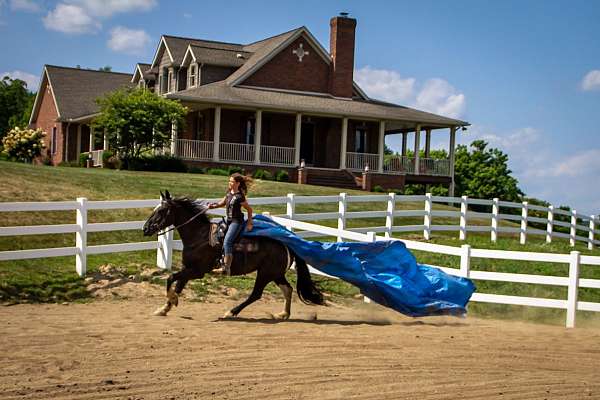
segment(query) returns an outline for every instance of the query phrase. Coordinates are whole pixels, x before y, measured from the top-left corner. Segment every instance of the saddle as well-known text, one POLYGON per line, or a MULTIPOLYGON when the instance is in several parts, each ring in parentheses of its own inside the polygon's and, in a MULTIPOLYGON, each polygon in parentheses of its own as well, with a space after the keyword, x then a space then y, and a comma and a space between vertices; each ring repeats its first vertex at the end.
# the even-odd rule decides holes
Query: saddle
MULTIPOLYGON (((211 220, 211 226, 209 238, 209 243, 211 247, 222 247, 225 236, 227 232, 228 226, 224 218, 216 219, 211 220)), ((259 251, 259 243, 254 239, 244 238, 239 235, 234 243, 233 247, 234 253, 254 253, 259 251)))

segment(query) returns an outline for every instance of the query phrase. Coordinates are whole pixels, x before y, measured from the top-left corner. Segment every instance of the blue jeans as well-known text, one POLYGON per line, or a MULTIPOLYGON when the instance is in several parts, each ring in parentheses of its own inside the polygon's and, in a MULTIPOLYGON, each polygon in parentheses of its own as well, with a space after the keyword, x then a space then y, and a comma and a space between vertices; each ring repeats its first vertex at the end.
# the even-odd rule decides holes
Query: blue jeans
POLYGON ((242 228, 242 223, 238 221, 232 221, 229 225, 227 232, 225 236, 223 244, 224 254, 227 255, 233 255, 233 245, 240 232, 242 228))

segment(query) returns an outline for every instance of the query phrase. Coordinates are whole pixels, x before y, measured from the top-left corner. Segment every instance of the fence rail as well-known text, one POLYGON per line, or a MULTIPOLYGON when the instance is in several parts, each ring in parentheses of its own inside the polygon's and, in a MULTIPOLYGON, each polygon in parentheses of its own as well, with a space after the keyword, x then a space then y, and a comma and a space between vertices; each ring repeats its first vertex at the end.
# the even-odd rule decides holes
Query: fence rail
POLYGON ((291 147, 269 146, 264 146, 264 145, 260 147, 260 162, 263 164, 271 165, 290 166, 294 166, 295 154, 295 148, 291 147))
POLYGON ((255 154, 254 145, 248 144, 233 143, 229 143, 221 142, 219 145, 219 154, 220 160, 227 161, 253 162, 255 158, 255 154))
MULTIPOLYGON (((549 242, 554 237, 567 238, 573 247, 576 241, 587 243, 590 249, 600 244, 594 237, 599 234, 600 220, 595 216, 580 215, 576 211, 556 210, 551 206, 546 207, 492 200, 432 196, 432 195, 397 196, 393 193, 383 195, 349 196, 342 192, 339 196, 297 196, 293 193, 283 197, 254 198, 249 201, 253 205, 286 205, 286 213, 271 218, 290 229, 301 230, 298 234, 303 237, 333 236, 340 240, 366 241, 385 240, 400 240, 391 237, 394 232, 407 232, 422 231, 425 239, 429 239, 432 231, 458 231, 460 240, 465 240, 468 232, 490 232, 492 242, 501 232, 519 233, 520 242, 525 243, 528 235, 544 235, 549 242), (338 203, 338 212, 296 213, 297 204, 338 203), (347 229, 345 221, 357 218, 385 218, 385 225, 347 229), (386 211, 348 211, 348 203, 386 202, 386 211), (396 203, 424 201, 424 210, 396 210, 396 203), (395 225, 395 218, 422 217, 424 223, 415 225, 395 225), (433 210, 433 202, 460 204, 460 211, 433 210), (459 219, 459 225, 433 225, 433 217, 453 217, 459 219), (491 220, 490 226, 467 225, 470 218, 486 218, 491 220), (491 206, 492 213, 468 211, 468 205, 491 206), (307 221, 337 220, 337 227, 325 227, 307 221), (520 221, 520 227, 501 227, 497 224, 502 220, 520 221), (521 215, 505 214, 499 212, 501 207, 521 209, 521 215), (554 218, 556 214, 570 218, 570 223, 558 225, 554 218), (554 225, 569 227, 569 234, 554 231, 554 225), (529 227, 528 222, 548 225, 546 230, 529 227), (547 218, 531 217, 529 211, 547 213, 547 218), (588 237, 577 235, 578 230, 588 232, 588 237)), ((488 293, 474 293, 472 301, 566 309, 566 327, 575 327, 575 310, 600 312, 600 303, 582 302, 577 299, 578 287, 600 289, 600 279, 579 279, 580 265, 600 266, 600 256, 582 256, 577 250, 567 254, 557 254, 475 249, 467 245, 455 247, 415 241, 403 240, 409 249, 460 257, 460 269, 437 267, 451 274, 483 280, 562 286, 569 288, 567 299, 561 300, 499 295, 488 293), (472 258, 484 258, 525 261, 534 261, 569 264, 568 276, 547 276, 470 270, 472 258)), ((86 275, 87 255, 132 251, 151 250, 157 252, 158 268, 171 269, 173 251, 183 249, 181 241, 173 240, 173 231, 159 237, 157 241, 87 246, 87 233, 140 229, 145 221, 126 221, 106 223, 88 223, 88 210, 103 210, 133 208, 154 208, 161 200, 89 201, 83 197, 73 201, 17 203, 0 203, 0 212, 49 211, 76 211, 76 224, 0 227, 0 236, 75 233, 75 247, 6 251, 0 251, 0 261, 53 257, 75 256, 76 271, 81 276, 86 275)), ((223 215, 223 210, 210 210, 217 215, 223 215)))
POLYGON ((213 156, 213 141, 186 140, 188 139, 177 139, 176 141, 175 154, 183 159, 188 160, 212 160, 213 156))

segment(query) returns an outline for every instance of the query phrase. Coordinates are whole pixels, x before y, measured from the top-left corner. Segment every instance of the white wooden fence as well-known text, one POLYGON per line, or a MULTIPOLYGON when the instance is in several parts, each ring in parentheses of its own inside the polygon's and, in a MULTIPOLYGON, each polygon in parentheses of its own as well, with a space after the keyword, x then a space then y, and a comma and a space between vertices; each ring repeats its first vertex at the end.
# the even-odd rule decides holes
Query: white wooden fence
MULTIPOLYGON (((600 243, 593 236, 598 233, 598 219, 548 207, 548 219, 528 218, 528 210, 546 211, 542 207, 491 200, 439 197, 428 194, 415 196, 379 195, 348 196, 344 193, 334 196, 297 196, 291 193, 284 197, 252 198, 251 205, 286 205, 286 213, 271 218, 290 229, 302 230, 297 235, 304 237, 333 236, 340 240, 366 241, 385 240, 398 240, 390 237, 395 232, 422 231, 425 238, 429 239, 432 231, 458 230, 460 238, 464 240, 468 231, 490 231, 492 240, 496 240, 499 232, 520 233, 520 241, 524 244, 528 234, 545 235, 548 242, 553 237, 568 238, 573 246, 576 241, 585 241, 590 248, 600 243), (296 204, 338 203, 338 211, 303 214, 296 212, 296 204), (385 226, 346 229, 346 220, 355 218, 385 218, 385 226), (386 211, 348 211, 348 203, 386 202, 386 211), (433 210, 433 202, 460 203, 462 211, 433 210), (423 225, 394 225, 394 219, 403 217, 423 217, 423 225), (396 210, 397 203, 424 201, 424 210, 396 210), (492 205, 492 214, 468 212, 467 204, 492 205), (458 217, 459 225, 433 225, 433 217, 458 217), (553 216, 560 212, 571 216, 571 224, 558 225, 553 216), (467 225, 471 218, 491 218, 491 226, 467 225), (521 207, 521 216, 499 213, 500 207, 521 207), (520 220, 521 228, 501 227, 497 224, 501 220, 520 220), (547 222, 547 230, 543 231, 527 227, 527 221, 547 222), (337 229, 306 222, 337 219, 337 229), (553 225, 570 227, 570 235, 553 231, 553 225), (578 230, 586 230, 589 234, 587 238, 576 234, 578 230), (578 220, 589 221, 589 226, 578 225, 578 220), (377 231, 385 236, 376 236, 377 231)), ((575 327, 575 310, 600 312, 600 303, 578 301, 578 287, 600 289, 600 280, 579 278, 580 265, 600 266, 600 257, 582 255, 576 251, 566 254, 556 254, 478 249, 474 249, 467 245, 456 247, 413 241, 403 240, 409 249, 460 257, 460 269, 438 267, 451 274, 468 277, 473 279, 560 286, 568 287, 568 299, 562 300, 478 293, 473 294, 472 301, 567 309, 566 327, 575 327), (472 258, 480 258, 558 263, 569 263, 569 274, 565 277, 491 272, 470 270, 472 258)), ((145 221, 133 221, 106 223, 88 223, 88 211, 133 208, 152 208, 159 204, 159 200, 101 201, 89 201, 83 197, 74 201, 17 203, 0 203, 0 212, 45 211, 58 211, 71 210, 76 212, 76 224, 0 227, 0 236, 12 236, 75 233, 75 247, 69 247, 8 251, 0 251, 0 261, 50 257, 75 256, 77 274, 86 275, 87 255, 146 250, 157 251, 157 264, 159 268, 171 269, 173 250, 182 250, 182 243, 173 239, 172 232, 159 236, 157 241, 95 245, 87 245, 87 233, 126 230, 140 230, 145 221)), ((218 215, 222 215, 223 210, 211 210, 218 215)))

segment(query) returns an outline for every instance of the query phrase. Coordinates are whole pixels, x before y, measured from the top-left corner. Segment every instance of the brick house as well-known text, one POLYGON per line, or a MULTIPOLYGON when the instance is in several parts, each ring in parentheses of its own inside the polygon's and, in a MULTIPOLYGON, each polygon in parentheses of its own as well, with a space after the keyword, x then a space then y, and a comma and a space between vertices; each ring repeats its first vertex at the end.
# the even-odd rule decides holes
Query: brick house
POLYGON ((305 26, 251 44, 236 44, 162 35, 151 64, 137 64, 133 74, 103 73, 46 66, 30 123, 45 130, 56 129, 49 138, 55 161, 70 160, 80 152, 104 148, 87 126, 97 113, 93 98, 124 85, 139 86, 180 101, 190 110, 183 131, 172 130, 171 153, 194 165, 211 166, 239 164, 249 171, 258 168, 275 170, 287 168, 292 178, 308 183, 345 187, 363 186, 368 189, 376 185, 386 188, 402 188, 406 183, 447 184, 453 193, 453 169, 456 131, 469 123, 369 98, 353 80, 356 20, 341 14, 330 21, 330 51, 325 50, 305 26), (431 133, 448 132, 450 154, 447 160, 429 159, 431 133), (402 155, 384 159, 384 142, 387 135, 402 135, 402 155), (421 149, 421 135, 425 133, 425 157, 406 157, 407 133, 415 132, 414 149, 421 149), (65 70, 73 73, 71 81, 66 76, 65 70), (77 103, 82 109, 73 110, 73 103, 77 103))

